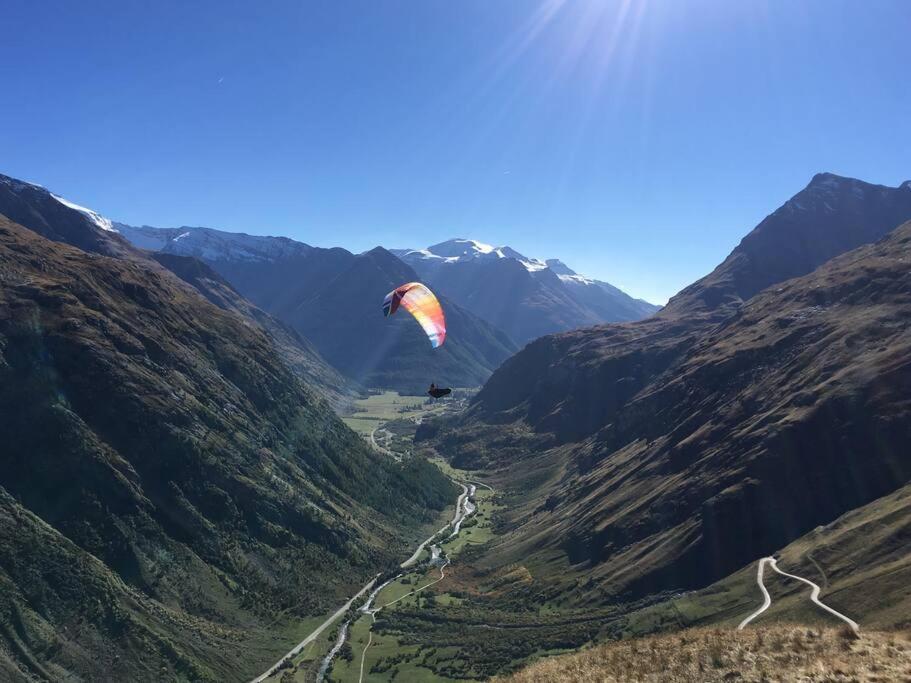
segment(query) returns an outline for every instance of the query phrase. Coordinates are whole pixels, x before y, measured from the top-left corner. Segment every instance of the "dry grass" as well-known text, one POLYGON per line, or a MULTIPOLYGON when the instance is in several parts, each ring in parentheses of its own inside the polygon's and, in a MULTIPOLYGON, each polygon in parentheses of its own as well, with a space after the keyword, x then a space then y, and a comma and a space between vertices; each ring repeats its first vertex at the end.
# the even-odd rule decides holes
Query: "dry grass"
POLYGON ((906 633, 870 632, 857 637, 848 629, 821 629, 780 626, 769 628, 738 631, 711 629, 695 629, 672 634, 606 644, 573 654, 542 660, 508 678, 495 679, 515 683, 643 682, 682 683, 700 682, 741 683, 791 681, 822 683, 911 683, 911 644, 906 633))

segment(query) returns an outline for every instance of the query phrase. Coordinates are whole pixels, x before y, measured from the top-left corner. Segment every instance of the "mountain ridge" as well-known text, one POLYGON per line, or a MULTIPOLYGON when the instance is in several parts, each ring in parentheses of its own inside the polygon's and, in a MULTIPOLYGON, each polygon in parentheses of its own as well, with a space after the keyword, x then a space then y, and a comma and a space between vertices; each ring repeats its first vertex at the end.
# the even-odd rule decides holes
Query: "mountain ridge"
POLYGON ((454 238, 423 249, 397 249, 391 251, 415 268, 422 279, 506 332, 521 343, 526 343, 542 335, 612 321, 641 319, 658 311, 659 307, 629 296, 611 284, 577 274, 558 259, 541 260, 527 257, 508 246, 496 247, 472 239, 454 238))
POLYGON ((387 292, 405 282, 416 280, 420 277, 405 263, 380 246, 358 255, 343 249, 313 247, 285 238, 259 237, 202 228, 159 229, 147 227, 135 228, 119 223, 115 226, 138 245, 158 246, 158 253, 199 257, 245 297, 313 343, 322 356, 347 377, 363 386, 378 386, 421 394, 431 382, 460 386, 479 386, 496 366, 517 349, 511 338, 450 300, 442 296, 451 333, 444 345, 434 351, 410 316, 402 315, 383 320, 380 303, 387 292))
POLYGON ((728 305, 744 301, 770 285, 807 273, 835 256, 880 238, 911 216, 911 180, 894 188, 828 173, 817 173, 805 188, 791 198, 748 233, 726 259, 708 275, 682 290, 670 300, 664 310, 666 314, 696 313, 719 310, 724 314, 728 305))

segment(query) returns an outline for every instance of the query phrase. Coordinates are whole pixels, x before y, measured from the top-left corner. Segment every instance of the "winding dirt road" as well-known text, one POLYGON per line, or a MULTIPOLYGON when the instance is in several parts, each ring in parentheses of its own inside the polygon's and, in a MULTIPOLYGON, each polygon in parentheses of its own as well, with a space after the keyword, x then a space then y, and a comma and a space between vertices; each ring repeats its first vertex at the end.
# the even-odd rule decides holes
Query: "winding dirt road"
POLYGON ((810 600, 822 609, 848 624, 856 634, 859 630, 859 625, 848 617, 825 604, 819 600, 821 589, 818 585, 807 579, 781 570, 777 565, 777 560, 773 557, 766 557, 759 560, 757 572, 757 583, 763 595, 763 604, 754 612, 745 618, 738 626, 738 630, 742 630, 754 619, 766 611, 771 604, 771 597, 763 582, 764 567, 767 563, 772 569, 782 576, 801 582, 811 587, 810 600))
POLYGON ((401 456, 398 454, 382 446, 380 446, 376 439, 376 433, 380 426, 372 430, 370 434, 370 441, 375 450, 392 458, 397 461, 401 461, 401 456))

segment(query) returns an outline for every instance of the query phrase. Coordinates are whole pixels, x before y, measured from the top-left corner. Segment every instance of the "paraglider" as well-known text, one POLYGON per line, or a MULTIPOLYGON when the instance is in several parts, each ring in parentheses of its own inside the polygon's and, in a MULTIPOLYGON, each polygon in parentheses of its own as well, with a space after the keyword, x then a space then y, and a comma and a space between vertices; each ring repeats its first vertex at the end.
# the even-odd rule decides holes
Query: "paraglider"
POLYGON ((383 303, 383 312, 386 317, 393 315, 401 305, 416 319, 426 334, 433 348, 439 348, 443 343, 446 336, 445 316, 438 300, 431 290, 421 283, 417 282, 412 282, 401 285, 387 294, 383 303))
POLYGON ((436 399, 441 398, 451 393, 451 388, 438 387, 432 382, 427 393, 432 397, 436 399))

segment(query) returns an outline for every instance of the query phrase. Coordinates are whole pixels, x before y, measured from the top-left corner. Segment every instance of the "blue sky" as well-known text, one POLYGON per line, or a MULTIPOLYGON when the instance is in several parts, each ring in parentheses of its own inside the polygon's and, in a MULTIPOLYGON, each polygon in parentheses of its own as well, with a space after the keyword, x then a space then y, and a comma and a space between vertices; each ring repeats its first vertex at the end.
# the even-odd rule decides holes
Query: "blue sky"
POLYGON ((317 245, 339 245, 358 251, 374 246, 423 246, 458 235, 511 246, 532 257, 559 257, 580 272, 607 280, 658 303, 716 266, 747 231, 822 170, 894 186, 911 177, 911 75, 908 58, 911 2, 898 1, 565 0, 416 0, 209 2, 41 2, 5 0, 0 55, 0 172, 36 182, 116 220, 162 226, 201 225, 261 234, 283 234, 317 245))

